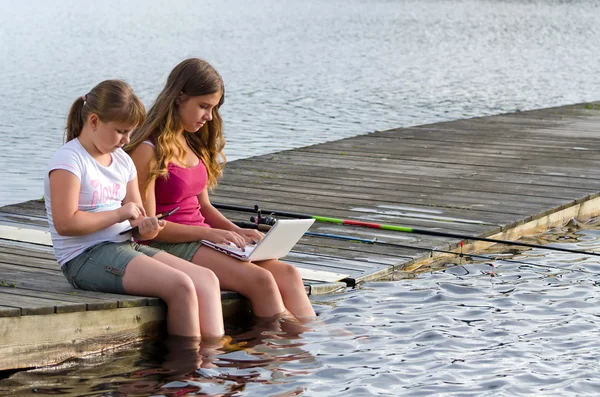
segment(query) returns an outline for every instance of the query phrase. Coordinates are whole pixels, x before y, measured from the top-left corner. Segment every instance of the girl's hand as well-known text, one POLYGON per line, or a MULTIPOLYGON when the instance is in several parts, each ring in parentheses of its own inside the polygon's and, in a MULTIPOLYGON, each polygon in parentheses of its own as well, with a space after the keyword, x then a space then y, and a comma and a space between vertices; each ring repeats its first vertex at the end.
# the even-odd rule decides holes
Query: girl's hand
POLYGON ((145 240, 150 240, 156 237, 161 230, 165 227, 167 221, 159 220, 155 217, 144 217, 140 222, 136 222, 138 227, 138 231, 137 233, 140 239, 145 240))
POLYGON ((259 242, 264 237, 263 233, 255 229, 249 229, 241 228, 236 232, 239 234, 244 238, 247 244, 255 244, 259 242))
POLYGON ((145 216, 146 214, 144 208, 140 205, 133 202, 129 202, 116 210, 119 217, 119 223, 128 220, 132 221, 135 220, 141 216, 145 216))
POLYGON ((224 244, 231 243, 235 245, 239 248, 243 250, 246 245, 246 239, 239 234, 235 232, 230 231, 221 229, 211 229, 207 239, 212 242, 219 244, 224 244))

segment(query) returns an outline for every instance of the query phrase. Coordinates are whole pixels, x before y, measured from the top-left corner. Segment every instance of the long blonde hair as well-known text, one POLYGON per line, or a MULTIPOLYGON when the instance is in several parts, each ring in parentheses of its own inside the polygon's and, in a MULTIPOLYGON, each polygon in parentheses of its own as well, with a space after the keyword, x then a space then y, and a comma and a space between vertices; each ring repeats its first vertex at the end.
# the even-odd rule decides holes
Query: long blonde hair
POLYGON ((182 128, 176 100, 182 94, 189 96, 200 96, 221 92, 221 98, 218 104, 212 111, 212 120, 205 123, 198 132, 188 133, 184 131, 184 136, 187 144, 194 154, 202 160, 206 167, 208 175, 208 186, 211 190, 215 188, 222 173, 225 162, 225 156, 223 152, 225 141, 222 132, 222 120, 217 109, 223 104, 225 93, 223 80, 216 70, 206 61, 196 58, 192 58, 183 61, 174 68, 168 78, 165 86, 148 112, 146 120, 142 126, 133 131, 130 142, 125 150, 130 153, 143 142, 149 140, 155 145, 155 157, 150 166, 148 179, 142 187, 142 194, 145 194, 148 184, 160 176, 168 177, 168 164, 176 157, 181 163, 186 152, 177 139, 177 134, 182 128))
POLYGON ((70 109, 65 130, 65 141, 68 142, 76 138, 81 134, 85 121, 90 114, 96 114, 100 120, 106 123, 114 121, 124 122, 132 126, 140 125, 144 120, 145 114, 145 109, 143 103, 135 94, 130 86, 125 82, 121 80, 105 80, 94 87, 91 91, 75 100, 70 109))

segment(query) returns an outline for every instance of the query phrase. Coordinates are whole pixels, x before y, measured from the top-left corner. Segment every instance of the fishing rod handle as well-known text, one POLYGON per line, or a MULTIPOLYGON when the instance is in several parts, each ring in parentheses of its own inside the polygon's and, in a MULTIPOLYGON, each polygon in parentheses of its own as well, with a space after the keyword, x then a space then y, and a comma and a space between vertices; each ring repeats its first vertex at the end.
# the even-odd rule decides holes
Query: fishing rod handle
POLYGON ((241 221, 234 221, 233 223, 237 226, 242 228, 253 229, 257 229, 262 232, 268 232, 271 228, 272 226, 264 224, 258 224, 258 225, 254 223, 241 221))

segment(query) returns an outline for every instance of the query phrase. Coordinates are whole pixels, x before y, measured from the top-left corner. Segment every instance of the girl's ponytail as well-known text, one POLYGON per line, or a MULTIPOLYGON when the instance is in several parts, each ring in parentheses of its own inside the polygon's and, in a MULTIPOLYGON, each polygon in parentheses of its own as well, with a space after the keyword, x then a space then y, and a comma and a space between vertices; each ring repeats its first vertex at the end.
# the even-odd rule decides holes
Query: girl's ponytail
POLYGON ((86 101, 84 100, 85 96, 84 97, 80 97, 76 100, 75 100, 70 109, 69 114, 67 119, 67 123, 65 131, 65 142, 68 142, 76 138, 80 135, 83 128, 84 122, 83 108, 84 108, 86 101))

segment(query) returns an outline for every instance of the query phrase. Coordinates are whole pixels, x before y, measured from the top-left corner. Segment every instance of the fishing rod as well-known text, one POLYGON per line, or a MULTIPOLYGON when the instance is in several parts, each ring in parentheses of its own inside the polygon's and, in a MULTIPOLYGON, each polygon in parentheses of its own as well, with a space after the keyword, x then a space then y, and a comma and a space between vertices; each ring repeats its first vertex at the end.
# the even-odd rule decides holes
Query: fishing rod
POLYGON ((212 203, 216 208, 228 210, 257 213, 257 217, 252 217, 251 220, 256 223, 275 221, 274 215, 304 219, 314 219, 318 221, 337 224, 357 226, 415 234, 451 238, 462 240, 482 241, 497 244, 501 244, 549 250, 596 256, 600 256, 600 252, 586 251, 553 246, 551 245, 541 245, 529 243, 483 237, 479 237, 455 233, 446 232, 392 225, 380 224, 355 220, 309 215, 304 214, 280 211, 275 211, 260 209, 256 204, 254 208, 248 207, 212 203), (262 213, 269 213, 271 216, 263 216, 262 213))
MULTIPOLYGON (((353 242, 357 242, 375 245, 386 246, 416 250, 448 254, 455 255, 461 258, 466 257, 477 259, 484 259, 488 261, 506 262, 510 263, 523 264, 531 266, 557 270, 566 271, 573 271, 597 275, 597 273, 592 272, 581 269, 568 269, 547 265, 536 264, 531 262, 500 258, 478 254, 473 254, 437 249, 411 246, 402 244, 377 241, 377 238, 369 239, 361 238, 353 236, 338 235, 326 233, 305 232, 304 235, 317 237, 321 237, 337 239, 353 242)), ((264 224, 259 224, 251 222, 235 221, 233 223, 240 227, 257 229, 260 231, 267 232, 271 229, 272 225, 264 224)), ((494 268, 494 264, 489 264, 494 268)), ((461 242, 461 249, 463 245, 461 242)))

